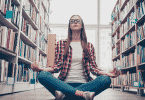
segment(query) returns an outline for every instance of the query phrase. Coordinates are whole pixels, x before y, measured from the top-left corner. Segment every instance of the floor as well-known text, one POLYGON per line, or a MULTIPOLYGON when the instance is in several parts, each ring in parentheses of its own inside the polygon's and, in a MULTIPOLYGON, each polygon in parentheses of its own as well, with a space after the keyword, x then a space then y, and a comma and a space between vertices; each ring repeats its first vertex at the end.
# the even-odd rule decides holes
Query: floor
MULTIPOLYGON (((56 98, 52 95, 51 94, 51 93, 44 88, 42 88, 38 89, 32 90, 21 92, 11 94, 5 95, 0 96, 0 100, 53 100, 56 98)), ((94 100, 145 100, 145 95, 141 96, 139 96, 135 93, 137 92, 131 92, 125 91, 123 92, 119 90, 121 89, 116 89, 108 88, 108 89, 104 91, 95 97, 94 100)))

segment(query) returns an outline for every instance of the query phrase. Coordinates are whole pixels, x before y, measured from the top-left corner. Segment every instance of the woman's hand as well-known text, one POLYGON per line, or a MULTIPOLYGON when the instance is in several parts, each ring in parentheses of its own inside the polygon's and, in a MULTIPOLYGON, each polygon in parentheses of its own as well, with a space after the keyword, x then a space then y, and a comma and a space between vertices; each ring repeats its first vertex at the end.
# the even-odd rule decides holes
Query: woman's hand
POLYGON ((34 61, 31 65, 31 69, 36 72, 39 72, 40 70, 40 69, 37 63, 35 62, 34 61))
POLYGON ((113 78, 114 78, 120 75, 120 71, 118 71, 115 67, 113 70, 106 74, 110 77, 113 78))

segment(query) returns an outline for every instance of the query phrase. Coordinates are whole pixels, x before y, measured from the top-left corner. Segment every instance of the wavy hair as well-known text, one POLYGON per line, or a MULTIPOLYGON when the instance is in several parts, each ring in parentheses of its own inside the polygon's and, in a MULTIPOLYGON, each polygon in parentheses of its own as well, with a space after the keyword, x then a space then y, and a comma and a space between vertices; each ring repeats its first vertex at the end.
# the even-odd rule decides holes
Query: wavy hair
POLYGON ((91 57, 91 55, 87 47, 87 39, 85 30, 84 23, 82 19, 79 15, 74 15, 70 18, 68 28, 68 36, 65 48, 64 55, 64 60, 67 60, 67 55, 69 52, 69 46, 72 40, 72 31, 70 27, 70 22, 71 18, 75 16, 79 16, 81 19, 82 23, 82 27, 80 36, 81 40, 81 45, 85 53, 85 55, 84 55, 86 60, 89 59, 87 60, 92 60, 91 57))

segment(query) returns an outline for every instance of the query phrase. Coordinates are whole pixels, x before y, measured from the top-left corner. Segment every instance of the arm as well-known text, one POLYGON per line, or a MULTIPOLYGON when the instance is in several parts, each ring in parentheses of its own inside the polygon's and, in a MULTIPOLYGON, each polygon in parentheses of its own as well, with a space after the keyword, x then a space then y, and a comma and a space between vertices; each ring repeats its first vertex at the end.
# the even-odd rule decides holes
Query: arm
POLYGON ((96 57, 95 50, 93 44, 91 44, 91 49, 90 54, 91 52, 91 60, 92 58, 91 62, 89 59, 90 69, 91 73, 94 75, 101 75, 105 73, 100 73, 101 69, 99 69, 96 63, 96 57))
POLYGON ((120 72, 118 70, 117 71, 115 67, 112 71, 108 72, 104 71, 100 69, 98 69, 98 67, 95 60, 96 60, 95 51, 94 46, 91 44, 92 49, 91 50, 92 53, 91 54, 92 61, 89 61, 91 66, 90 65, 90 70, 93 75, 106 75, 110 77, 114 78, 120 75, 120 72))
MULTIPOLYGON (((34 62, 31 64, 31 68, 32 70, 37 72, 42 71, 48 71, 54 73, 55 73, 59 72, 62 66, 63 61, 62 56, 62 54, 60 54, 60 46, 59 48, 60 44, 60 40, 59 42, 58 40, 57 45, 55 49, 55 58, 54 65, 52 66, 46 65, 49 67, 45 68, 40 68, 36 62, 34 62)), ((61 49, 61 51, 62 51, 62 50, 61 49)))
MULTIPOLYGON (((53 68, 53 71, 52 71, 53 73, 58 73, 61 69, 63 64, 63 54, 62 53, 63 52, 62 49, 60 49, 60 47, 61 45, 60 45, 60 42, 62 42, 62 41, 59 41, 57 42, 57 45, 55 49, 55 61, 54 61, 54 64, 52 68, 53 68)), ((62 47, 61 48, 62 48, 62 47)))

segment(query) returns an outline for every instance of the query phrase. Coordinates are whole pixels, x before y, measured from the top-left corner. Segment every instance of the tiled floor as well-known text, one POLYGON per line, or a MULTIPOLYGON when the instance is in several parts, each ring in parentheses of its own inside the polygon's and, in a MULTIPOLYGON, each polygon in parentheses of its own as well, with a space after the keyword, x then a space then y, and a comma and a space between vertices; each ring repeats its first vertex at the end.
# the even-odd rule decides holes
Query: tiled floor
MULTIPOLYGON (((0 100, 53 100, 56 98, 52 95, 51 94, 51 93, 44 88, 39 88, 41 89, 37 89, 23 92, 16 93, 7 95, 0 96, 0 100)), ((108 89, 104 91, 95 97, 94 100, 145 100, 145 96, 137 96, 135 92, 123 92, 119 90, 121 89, 116 89, 108 88, 108 89)))

